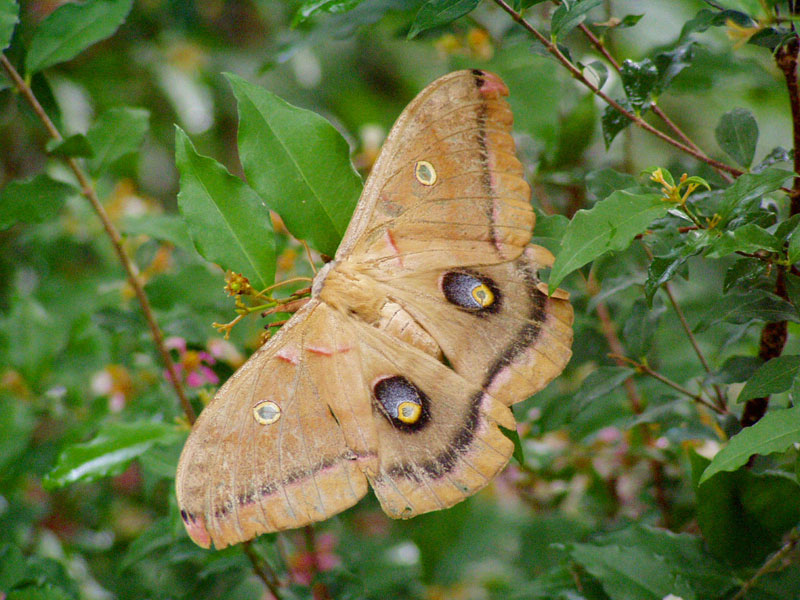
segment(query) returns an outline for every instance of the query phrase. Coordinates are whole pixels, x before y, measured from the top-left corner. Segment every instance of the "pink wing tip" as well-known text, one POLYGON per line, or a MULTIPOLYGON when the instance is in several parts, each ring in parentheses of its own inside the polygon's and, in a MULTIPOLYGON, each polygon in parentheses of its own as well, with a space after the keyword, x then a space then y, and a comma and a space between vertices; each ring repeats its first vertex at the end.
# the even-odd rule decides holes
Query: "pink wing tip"
POLYGON ((482 85, 480 87, 481 94, 488 97, 495 98, 509 95, 509 90, 501 78, 495 74, 487 71, 474 71, 475 74, 479 73, 483 81, 482 85))
POLYGON ((211 538, 205 526, 203 515, 196 516, 191 514, 184 510, 181 510, 181 516, 188 534, 193 541, 198 545, 206 549, 210 548, 211 542, 211 538))

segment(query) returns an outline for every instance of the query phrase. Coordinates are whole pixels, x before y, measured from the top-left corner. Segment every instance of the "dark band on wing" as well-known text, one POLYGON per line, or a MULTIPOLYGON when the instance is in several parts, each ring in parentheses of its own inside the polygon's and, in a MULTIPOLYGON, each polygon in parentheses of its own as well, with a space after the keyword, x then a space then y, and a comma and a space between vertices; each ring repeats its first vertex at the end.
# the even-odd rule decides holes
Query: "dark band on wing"
MULTIPOLYGON (((350 450, 334 457, 327 457, 309 468, 293 470, 281 479, 260 485, 257 489, 251 489, 236 496, 237 503, 241 506, 253 503, 260 497, 266 497, 274 494, 284 487, 308 478, 343 461, 355 460, 362 458, 375 457, 378 453, 372 452, 358 454, 350 450)), ((224 504, 214 507, 212 511, 216 519, 225 518, 233 509, 233 503, 229 501, 224 504)), ((196 515, 181 508, 180 514, 185 523, 196 522, 196 515)))
MULTIPOLYGON (((494 206, 495 196, 491 179, 489 160, 489 152, 487 139, 488 103, 484 100, 477 108, 477 139, 479 150, 478 154, 481 165, 481 185, 488 200, 484 209, 489 225, 489 236, 495 248, 499 248, 499 239, 497 231, 494 225, 494 206)), ((486 82, 484 73, 479 70, 471 70, 477 88, 482 88, 486 82)))
MULTIPOLYGON (((502 370, 510 365, 534 343, 540 334, 541 324, 546 319, 545 306, 548 297, 536 287, 539 281, 533 269, 521 260, 516 262, 516 266, 521 270, 530 302, 526 323, 521 326, 514 337, 491 366, 482 387, 486 390, 502 370)), ((417 482, 421 482, 418 472, 420 467, 430 479, 438 479, 453 469, 457 462, 458 456, 466 453, 472 444, 480 419, 480 406, 484 393, 480 391, 474 394, 470 400, 468 416, 445 449, 433 459, 417 465, 404 463, 393 466, 387 472, 393 478, 402 477, 417 482)))

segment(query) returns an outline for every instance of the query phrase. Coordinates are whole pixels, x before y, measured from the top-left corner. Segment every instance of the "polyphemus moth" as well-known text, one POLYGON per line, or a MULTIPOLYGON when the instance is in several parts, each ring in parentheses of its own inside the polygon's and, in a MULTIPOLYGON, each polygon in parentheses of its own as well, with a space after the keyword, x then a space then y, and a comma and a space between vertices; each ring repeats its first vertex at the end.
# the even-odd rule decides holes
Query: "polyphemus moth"
POLYGON ((500 429, 516 427, 509 407, 541 389, 563 370, 571 355, 573 313, 565 291, 549 292, 536 273, 554 261, 547 249, 529 244, 534 222, 528 186, 511 137, 512 114, 504 98, 509 90, 498 76, 478 69, 445 75, 424 89, 399 116, 369 177, 337 254, 315 277, 309 301, 225 383, 197 420, 182 452, 176 478, 177 499, 188 534, 199 546, 221 548, 269 532, 294 528, 327 518, 355 504, 371 486, 387 515, 400 519, 452 506, 485 486, 505 467, 514 446, 500 429))

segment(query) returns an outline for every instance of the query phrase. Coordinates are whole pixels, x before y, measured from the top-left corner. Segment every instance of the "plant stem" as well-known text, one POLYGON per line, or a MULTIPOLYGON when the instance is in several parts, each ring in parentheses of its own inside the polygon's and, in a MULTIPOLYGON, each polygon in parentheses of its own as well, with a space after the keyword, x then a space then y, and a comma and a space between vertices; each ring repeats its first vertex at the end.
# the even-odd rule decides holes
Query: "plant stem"
POLYGON ((682 151, 711 166, 716 169, 729 173, 737 177, 743 174, 743 171, 711 158, 687 145, 676 140, 655 128, 640 117, 627 110, 597 87, 584 76, 582 72, 565 57, 554 43, 549 40, 503 0, 494 0, 494 2, 510 15, 513 20, 519 24, 535 37, 545 48, 551 54, 568 70, 573 77, 602 99, 609 105, 635 124, 641 128, 682 151))
POLYGON ((786 543, 770 557, 740 589, 730 600, 741 600, 746 598, 747 593, 755 584, 760 577, 769 572, 796 547, 800 538, 800 533, 795 529, 790 535, 786 543))
POLYGON ((246 554, 252 565, 255 573, 269 590, 276 600, 281 600, 280 585, 277 575, 267 562, 257 555, 251 544, 251 541, 245 541, 242 545, 243 552, 246 554))
MULTIPOLYGON (((75 158, 67 157, 66 163, 75 176, 81 188, 81 192, 88 200, 99 218, 126 273, 128 281, 134 291, 149 327, 154 342, 168 373, 170 382, 178 397, 188 420, 193 424, 196 416, 181 383, 177 370, 164 344, 164 338, 138 276, 138 269, 123 247, 122 238, 110 219, 98 197, 94 188, 75 158)), ((0 63, 17 89, 34 111, 52 138, 61 141, 62 136, 38 101, 30 87, 4 55, 0 53, 0 63)))

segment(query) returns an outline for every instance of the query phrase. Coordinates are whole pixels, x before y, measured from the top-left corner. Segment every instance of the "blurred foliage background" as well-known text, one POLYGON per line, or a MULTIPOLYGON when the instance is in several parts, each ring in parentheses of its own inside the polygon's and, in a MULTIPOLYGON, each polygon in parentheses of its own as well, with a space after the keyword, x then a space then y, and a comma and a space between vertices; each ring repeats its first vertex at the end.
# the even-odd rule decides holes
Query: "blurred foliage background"
MULTIPOLYGON (((651 185, 641 171, 654 166, 705 178, 714 190, 729 188, 726 174, 635 127, 614 126, 613 114, 495 2, 379 0, 357 2, 94 0, 83 5, 108 7, 108 32, 65 59, 32 70, 38 32, 64 1, 1 1, 0 33, 10 32, 4 57, 21 73, 55 126, 76 145, 58 149, 9 76, 0 81, 0 598, 270 598, 394 598, 447 599, 522 598, 617 599, 800 598, 796 527, 800 514, 796 443, 800 443, 800 426, 793 410, 797 361, 796 277, 786 253, 798 221, 778 183, 757 193, 726 231, 754 223, 775 238, 739 244, 729 253, 697 245, 654 284, 652 302, 642 295, 654 259, 684 245, 675 214, 653 223, 653 245, 635 243, 623 252, 599 252, 591 266, 564 279, 576 310, 574 357, 564 374, 539 395, 515 407, 523 453, 488 489, 449 510, 398 523, 386 518, 373 498, 310 530, 263 536, 246 549, 201 550, 187 538, 178 515, 173 491, 175 467, 189 427, 112 243, 62 157, 71 157, 90 170, 91 183, 135 264, 190 400, 197 411, 260 343, 264 321, 246 318, 225 341, 210 325, 234 319, 234 301, 225 295, 224 271, 199 255, 177 210, 176 123, 198 148, 242 178, 237 148, 237 106, 224 72, 231 72, 329 120, 349 143, 356 168, 366 176, 393 121, 416 93, 438 76, 463 67, 496 71, 510 87, 518 154, 526 169, 540 223, 533 238, 558 254, 567 219, 624 188, 651 185), (788 385, 767 387, 773 419, 739 455, 739 464, 699 485, 700 474, 727 439, 741 431, 742 406, 733 400, 762 363, 782 353, 788 360, 777 369, 788 385), (731 315, 725 311, 751 290, 772 290, 785 274, 783 302, 731 315), (789 321, 787 345, 774 354, 763 354, 762 325, 789 321), (444 17, 409 40, 427 10, 444 17), (721 391, 714 411, 696 399, 715 387, 721 391), (775 448, 763 444, 782 424, 787 430, 775 448), (683 315, 696 335, 697 353, 680 320, 683 315), (660 286, 677 274, 668 295, 660 286)), ((793 123, 787 82, 774 58, 793 43, 794 2, 733 0, 518 2, 508 3, 542 32, 552 31, 555 11, 573 11, 618 62, 633 60, 627 85, 585 33, 571 26, 556 36, 561 49, 612 97, 633 99, 648 58, 664 57, 671 70, 635 109, 662 130, 670 131, 650 110, 652 101, 707 155, 757 177, 770 164, 792 171, 793 123), (736 107, 750 115, 734 122, 747 156, 736 155, 717 125, 736 107)), ((302 248, 273 213, 278 280, 311 273, 302 248)), ((55 43, 89 34, 76 25, 55 43)))

